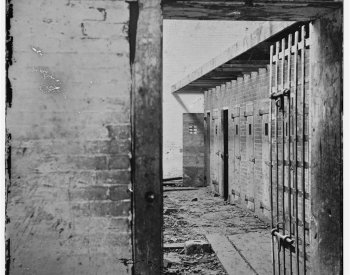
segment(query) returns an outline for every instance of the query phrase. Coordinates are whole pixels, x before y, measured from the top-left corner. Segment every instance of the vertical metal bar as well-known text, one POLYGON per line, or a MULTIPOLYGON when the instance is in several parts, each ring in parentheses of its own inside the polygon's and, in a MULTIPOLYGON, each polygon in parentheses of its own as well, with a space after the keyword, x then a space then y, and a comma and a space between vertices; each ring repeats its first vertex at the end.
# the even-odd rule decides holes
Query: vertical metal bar
MULTIPOLYGON (((272 168, 272 99, 270 99, 269 124, 269 147, 270 173, 270 205, 271 225, 271 229, 275 228, 274 227, 273 206, 273 182, 272 175, 273 177, 272 168)), ((273 45, 271 45, 270 48, 270 66, 269 87, 269 97, 272 93, 272 84, 273 64, 273 45)), ((273 275, 275 275, 276 274, 275 269, 275 256, 274 243, 274 239, 273 235, 271 239, 272 251, 272 257, 273 271, 273 275)))
MULTIPOLYGON (((282 142, 281 141, 282 149, 282 188, 281 192, 282 194, 282 211, 283 231, 283 235, 285 235, 285 196, 284 191, 285 171, 284 159, 285 161, 285 142, 284 135, 285 137, 284 128, 284 113, 284 95, 281 102, 282 110, 282 121, 281 130, 282 136, 281 134, 282 142)), ((282 92, 284 89, 284 73, 285 53, 285 40, 283 37, 281 46, 282 48, 281 73, 281 86, 282 92)), ((285 261, 286 260, 285 255, 285 248, 283 245, 283 274, 287 273, 286 272, 286 268, 285 261)))
MULTIPOLYGON (((310 138, 312 131, 312 126, 310 117, 310 109, 312 97, 313 84, 312 81, 313 70, 311 52, 313 47, 314 37, 314 31, 313 24, 311 21, 309 24, 309 73, 308 78, 309 82, 308 87, 309 85, 309 92, 307 100, 308 100, 309 105, 308 126, 308 132, 310 138)), ((308 175, 308 191, 311 196, 311 169, 307 169, 308 175)), ((310 140, 309 138, 308 147, 308 163, 310 164, 312 163, 311 146, 310 140)), ((310 244, 311 240, 310 242, 310 236, 312 231, 312 227, 310 225, 309 232, 309 236, 308 240, 310 244)), ((310 197, 308 204, 309 202, 309 212, 311 209, 311 199, 310 197)), ((309 224, 311 225, 310 221, 309 219, 309 224)), ((309 214, 311 214, 310 211, 309 214)))
POLYGON ((303 219, 302 218, 303 249, 303 273, 306 274, 306 249, 305 236, 306 238, 305 231, 305 194, 306 190, 305 185, 305 169, 304 165, 305 161, 305 119, 305 77, 305 26, 302 26, 301 31, 301 46, 302 44, 301 51, 301 97, 302 105, 301 116, 302 120, 301 127, 302 136, 301 141, 302 142, 301 147, 301 158, 302 168, 301 166, 302 172, 301 177, 303 194, 302 205, 302 209, 303 209, 302 213, 303 219))
POLYGON ((298 229, 299 225, 298 220, 298 192, 299 194, 298 185, 298 178, 297 159, 298 153, 297 155, 298 147, 297 136, 298 110, 297 106, 298 100, 297 92, 298 80, 297 76, 298 66, 298 45, 299 31, 296 31, 294 38, 294 49, 295 47, 294 56, 294 126, 294 172, 295 204, 295 218, 296 242, 295 240, 296 246, 296 273, 299 275, 299 236, 298 229))
MULTIPOLYGON (((291 173, 290 168, 291 160, 290 143, 291 145, 290 122, 290 93, 289 93, 287 109, 288 137, 288 146, 287 151, 289 168, 288 173, 288 196, 289 228, 289 233, 291 236, 292 230, 292 219, 291 188, 291 173)), ((293 35, 289 34, 288 39, 288 47, 289 51, 287 67, 287 84, 290 91, 291 88, 291 65, 292 43, 292 36, 293 35)), ((290 262, 289 260, 290 266, 290 273, 291 275, 293 270, 292 266, 293 260, 292 252, 290 249, 290 262)))
MULTIPOLYGON (((275 103, 275 146, 276 166, 276 211, 277 225, 278 227, 279 219, 279 183, 279 176, 278 157, 278 111, 277 100, 275 103)), ((276 57, 275 78, 275 83, 276 93, 278 90, 278 71, 279 65, 278 67, 279 59, 279 53, 280 47, 279 42, 276 42, 276 57)), ((280 253, 278 253, 278 274, 280 274, 281 265, 280 258, 280 253)))

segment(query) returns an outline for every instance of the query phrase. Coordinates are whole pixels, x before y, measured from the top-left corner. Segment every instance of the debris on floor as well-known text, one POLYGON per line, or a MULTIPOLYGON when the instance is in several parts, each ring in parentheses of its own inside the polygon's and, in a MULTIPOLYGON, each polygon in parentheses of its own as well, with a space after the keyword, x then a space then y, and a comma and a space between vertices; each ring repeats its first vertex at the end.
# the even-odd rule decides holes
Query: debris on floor
POLYGON ((221 198, 214 195, 209 188, 199 188, 196 190, 182 190, 170 192, 164 198, 164 226, 163 230, 164 256, 164 265, 163 274, 186 274, 227 275, 226 271, 206 238, 207 234, 218 234, 229 237, 238 234, 244 234, 248 232, 268 232, 269 225, 259 219, 252 213, 235 205, 228 204, 221 198))
POLYGON ((185 254, 188 255, 199 253, 207 253, 212 252, 210 244, 208 242, 201 240, 190 240, 185 242, 184 247, 185 254))

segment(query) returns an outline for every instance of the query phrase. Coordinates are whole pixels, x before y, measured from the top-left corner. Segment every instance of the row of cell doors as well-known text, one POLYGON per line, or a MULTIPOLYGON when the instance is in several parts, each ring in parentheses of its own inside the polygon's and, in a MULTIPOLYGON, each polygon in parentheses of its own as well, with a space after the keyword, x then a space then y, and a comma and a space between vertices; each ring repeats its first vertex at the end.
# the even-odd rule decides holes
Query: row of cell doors
MULTIPOLYGON (((269 169, 268 165, 269 159, 269 143, 268 132, 269 118, 268 109, 259 116, 258 121, 254 121, 253 110, 249 113, 245 112, 242 118, 238 115, 229 114, 229 109, 221 110, 221 115, 214 119, 210 123, 210 112, 207 113, 207 132, 206 136, 212 138, 212 142, 208 140, 206 143, 207 156, 210 156, 210 151, 216 160, 211 163, 209 157, 206 158, 206 176, 215 185, 222 185, 215 190, 222 195, 225 200, 234 200, 238 198, 246 202, 249 209, 255 211, 255 198, 258 193, 264 198, 263 203, 258 205, 269 209, 269 169), (258 176, 263 182, 258 186, 256 185, 255 172, 255 166, 263 163, 262 167, 263 177, 258 176), (210 176, 210 165, 215 166, 211 168, 220 172, 210 176), (259 139, 259 147, 257 152, 255 143, 255 139, 259 139), (259 135, 256 134, 256 127, 259 123, 259 135), (211 124, 215 129, 211 133, 211 124), (245 151, 243 157, 241 151, 245 151), (243 165, 245 170, 242 174, 243 165), (244 137, 242 140, 242 132, 244 137), (258 153, 258 157, 254 154, 258 153)), ((239 106, 235 108, 239 111, 239 106)))
MULTIPOLYGON (((240 112, 239 116, 232 113, 229 118, 229 110, 221 110, 221 114, 213 120, 208 112, 206 120, 207 128, 207 157, 214 150, 222 161, 218 167, 223 187, 221 192, 226 201, 231 194, 243 197, 250 209, 256 212, 257 200, 256 192, 260 187, 262 192, 268 193, 267 200, 258 202, 270 213, 271 227, 271 263, 273 267, 273 274, 309 274, 310 236, 310 210, 311 206, 309 184, 309 135, 308 106, 310 90, 309 78, 311 69, 308 64, 310 43, 309 45, 307 26, 302 26, 299 30, 271 46, 269 71, 270 75, 269 95, 267 99, 269 104, 268 112, 259 114, 246 112, 240 112), (255 159, 254 127, 256 124, 260 125, 261 149, 261 159, 255 159), (242 179, 241 167, 242 161, 241 157, 242 145, 240 135, 242 128, 244 132, 245 160, 245 184, 239 184, 242 179), (261 161, 262 173, 262 178, 260 182, 254 179, 254 168, 257 161, 261 161), (217 140, 218 126, 220 132, 219 136, 221 140, 219 145, 215 142, 210 142, 210 137, 217 140), (230 172, 233 168, 233 184, 229 189, 230 172), (233 123, 233 130, 229 131, 229 123, 233 123), (212 120, 216 130, 210 129, 212 120), (254 122, 254 119, 260 119, 260 123, 254 122), (229 144, 229 140, 233 140, 233 144, 229 144), (233 133, 233 139, 228 136, 233 133), (228 159, 234 158, 233 162, 228 159), (237 186, 237 190, 233 190, 237 186)), ((210 156, 207 160, 207 178, 211 180, 210 169, 211 163, 210 156)))

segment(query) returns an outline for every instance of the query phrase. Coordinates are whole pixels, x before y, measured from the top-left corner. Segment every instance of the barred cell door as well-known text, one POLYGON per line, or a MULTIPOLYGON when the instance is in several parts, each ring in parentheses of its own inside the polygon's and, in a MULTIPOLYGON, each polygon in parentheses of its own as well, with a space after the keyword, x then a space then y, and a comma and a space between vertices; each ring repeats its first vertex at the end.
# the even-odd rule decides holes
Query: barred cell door
POLYGON ((309 72, 309 51, 308 26, 303 26, 294 33, 271 46, 270 53, 270 126, 269 136, 270 170, 270 196, 271 216, 272 254, 273 274, 305 274, 309 273, 308 260, 310 239, 309 234, 310 206, 308 173, 309 173, 308 157, 309 153, 308 122, 309 72))

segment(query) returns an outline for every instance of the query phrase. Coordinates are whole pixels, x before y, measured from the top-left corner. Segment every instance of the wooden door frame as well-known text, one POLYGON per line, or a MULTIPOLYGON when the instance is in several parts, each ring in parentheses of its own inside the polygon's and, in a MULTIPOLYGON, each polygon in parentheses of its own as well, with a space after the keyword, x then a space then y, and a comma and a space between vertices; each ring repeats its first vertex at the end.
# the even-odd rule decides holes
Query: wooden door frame
POLYGON ((132 211, 133 274, 160 274, 162 269, 163 257, 162 249, 163 207, 162 182, 162 25, 161 0, 140 0, 130 2, 130 26, 129 30, 130 58, 132 65, 132 104, 132 186, 133 190, 132 211))
MULTIPOLYGON (((161 274, 163 257, 162 246, 162 214, 163 208, 162 185, 162 20, 162 9, 167 9, 173 5, 175 9, 182 8, 186 11, 181 13, 188 19, 202 19, 201 15, 209 19, 220 19, 220 15, 215 17, 212 12, 219 12, 223 10, 202 7, 203 13, 194 13, 190 9, 186 10, 189 6, 175 0, 129 0, 130 8, 130 26, 134 27, 129 29, 130 59, 132 66, 132 83, 131 87, 132 95, 132 154, 131 159, 133 198, 132 214, 133 267, 133 274, 161 274), (210 16, 204 13, 210 11, 210 16)), ((329 12, 330 8, 334 10, 335 5, 342 5, 342 2, 331 1, 304 1, 307 5, 311 2, 319 4, 318 12, 309 17, 304 15, 305 8, 299 5, 303 2, 299 0, 294 2, 288 1, 288 9, 281 7, 279 18, 269 16, 269 9, 258 19, 267 21, 281 19, 295 21, 301 20, 296 10, 300 11, 305 20, 311 20, 329 12)), ((323 110, 319 110, 319 117, 311 121, 311 129, 316 129, 315 138, 324 136, 319 143, 330 151, 339 151, 339 142, 335 140, 329 144, 324 134, 339 130, 339 123, 332 123, 339 118, 339 113, 332 112, 332 118, 328 122, 321 116, 323 110)), ((239 6, 242 1, 232 0, 230 5, 235 5, 235 12, 227 17, 227 1, 215 1, 216 5, 220 2, 226 16, 220 20, 257 20, 257 14, 252 1, 248 1, 244 4, 239 6)), ((326 257, 329 253, 326 246, 315 244, 312 265, 317 267, 317 270, 327 270, 330 265, 339 267, 339 251, 334 250, 331 259, 326 257)), ((327 165, 327 158, 334 163, 334 157, 327 155, 322 155, 322 163, 315 165, 311 178, 313 190, 318 190, 317 180, 327 171, 327 179, 338 178, 343 168, 330 170, 327 165)), ((332 101, 326 99, 330 96, 323 92, 318 94, 317 101, 312 104, 319 106, 327 105, 328 109, 333 108, 332 101)), ((331 184, 326 184, 321 193, 318 192, 313 200, 314 206, 323 202, 326 192, 332 192, 331 184)), ((342 235, 342 230, 338 227, 336 234, 329 225, 321 228, 318 236, 342 235)), ((322 215, 322 225, 333 222, 332 218, 324 215, 316 209, 315 214, 322 215)), ((342 85, 334 89, 330 87, 335 97, 342 97, 342 85)), ((315 150, 311 152, 316 159, 320 153, 315 146, 315 150)), ((320 81, 316 74, 312 82, 316 84, 320 81)), ((341 112, 342 105, 336 104, 335 108, 341 112)), ((261 6, 265 2, 253 0, 261 6)), ((327 50, 327 54, 331 55, 331 49, 327 50)), ((342 160, 342 149, 340 149, 340 157, 342 160)), ((333 47, 338 50, 339 44, 333 47)), ((319 88, 311 92, 319 92, 319 88)), ((326 83, 322 82, 324 88, 326 83)), ((319 66, 316 61, 315 66, 319 66)))

